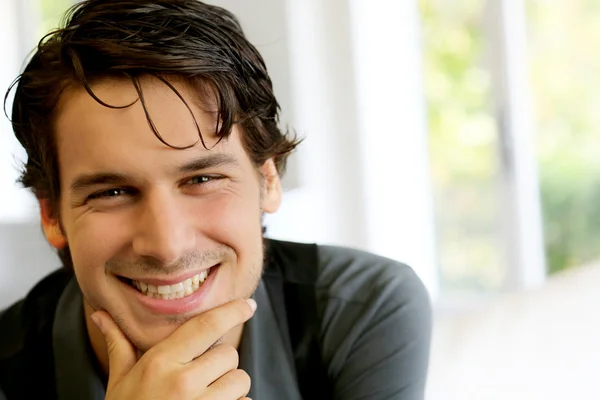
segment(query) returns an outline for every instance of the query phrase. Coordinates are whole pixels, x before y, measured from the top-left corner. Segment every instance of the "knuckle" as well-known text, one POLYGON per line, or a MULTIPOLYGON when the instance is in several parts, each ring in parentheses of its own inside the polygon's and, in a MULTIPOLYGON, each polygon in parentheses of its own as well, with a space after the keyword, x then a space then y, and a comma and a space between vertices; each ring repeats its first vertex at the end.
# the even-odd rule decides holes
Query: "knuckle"
POLYGON ((237 350, 231 346, 221 344, 216 346, 202 356, 205 368, 212 370, 219 369, 226 370, 228 371, 237 368, 239 361, 239 356, 237 350))
POLYGON ((232 372, 234 376, 233 378, 238 385, 242 388, 248 393, 249 390, 251 385, 251 379, 249 375, 246 371, 239 369, 237 369, 232 371, 232 372))
POLYGON ((213 384, 218 391, 236 392, 240 394, 246 394, 250 391, 251 380, 249 375, 244 371, 240 369, 236 369, 230 371, 217 380, 213 384))
POLYGON ((237 368, 239 364, 239 354, 237 350, 232 346, 226 345, 219 345, 217 348, 221 355, 221 357, 227 361, 228 365, 233 365, 232 369, 233 368, 237 368))
POLYGON ((144 360, 143 369, 142 369, 144 377, 150 381, 157 378, 166 376, 168 373, 168 364, 165 359, 163 355, 155 351, 150 357, 148 357, 144 360))
POLYGON ((245 389, 246 387, 250 388, 251 379, 249 375, 244 371, 240 369, 236 369, 231 371, 222 377, 222 382, 221 382, 223 386, 233 386, 238 387, 241 389, 245 389))
POLYGON ((156 347, 153 347, 144 354, 143 357, 144 358, 149 362, 155 363, 161 363, 167 359, 166 355, 156 347))
POLYGON ((111 339, 106 340, 107 352, 110 358, 111 354, 112 355, 117 353, 117 349, 118 345, 116 341, 111 339))
POLYGON ((196 374, 189 370, 183 370, 178 373, 175 378, 174 387, 177 397, 183 398, 187 398, 187 395, 194 392, 197 388, 198 384, 198 378, 196 374))

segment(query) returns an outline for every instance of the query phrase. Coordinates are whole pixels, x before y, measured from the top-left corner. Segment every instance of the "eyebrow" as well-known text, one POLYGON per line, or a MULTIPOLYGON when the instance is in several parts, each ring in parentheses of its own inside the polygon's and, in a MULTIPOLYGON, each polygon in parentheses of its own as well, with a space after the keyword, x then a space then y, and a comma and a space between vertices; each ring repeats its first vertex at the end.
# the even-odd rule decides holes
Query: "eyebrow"
POLYGON ((105 172, 100 173, 85 174, 77 177, 73 180, 70 186, 70 191, 73 193, 79 192, 94 186, 103 185, 121 185, 132 180, 125 174, 105 172))
POLYGON ((211 168, 219 167, 224 166, 231 166, 233 167, 238 166, 238 162, 233 156, 226 154, 219 153, 217 154, 212 154, 208 156, 197 159, 187 163, 177 168, 176 171, 181 174, 190 173, 211 168))
MULTIPOLYGON (((74 193, 83 191, 91 187, 102 185, 122 185, 126 183, 134 181, 134 178, 127 174, 110 172, 97 172, 99 173, 83 174, 76 177, 70 185, 70 191, 74 193)), ((174 169, 175 174, 184 174, 196 172, 203 170, 224 166, 229 166, 234 167, 239 165, 237 161, 233 156, 226 154, 213 154, 190 161, 174 169)))

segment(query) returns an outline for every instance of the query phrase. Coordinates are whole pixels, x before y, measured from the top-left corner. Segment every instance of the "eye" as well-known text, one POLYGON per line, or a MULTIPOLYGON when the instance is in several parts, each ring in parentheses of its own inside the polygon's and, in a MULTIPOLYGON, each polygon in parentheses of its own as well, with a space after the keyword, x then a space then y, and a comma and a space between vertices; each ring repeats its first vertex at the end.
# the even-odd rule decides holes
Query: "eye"
POLYGON ((128 194, 127 190, 116 188, 110 188, 112 189, 105 190, 91 195, 87 198, 92 200, 94 199, 111 198, 115 198, 128 194))
POLYGON ((205 184, 219 178, 203 175, 199 176, 197 176, 190 179, 186 182, 186 184, 195 185, 205 184))

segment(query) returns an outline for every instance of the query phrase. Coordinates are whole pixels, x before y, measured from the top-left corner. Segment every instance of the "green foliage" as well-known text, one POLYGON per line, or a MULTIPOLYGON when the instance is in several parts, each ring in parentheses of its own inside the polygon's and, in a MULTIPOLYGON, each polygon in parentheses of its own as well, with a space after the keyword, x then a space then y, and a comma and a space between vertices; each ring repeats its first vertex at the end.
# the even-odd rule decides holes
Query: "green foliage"
POLYGON ((76 0, 37 0, 39 8, 40 21, 37 32, 37 36, 40 38, 49 32, 57 28, 65 11, 71 6, 76 3, 76 0))
MULTIPOLYGON (((499 248, 498 226, 499 204, 496 181, 498 173, 496 125, 491 111, 490 76, 485 66, 486 44, 482 24, 483 0, 420 0, 423 36, 425 78, 433 178, 435 187, 441 250, 442 272, 447 282, 459 287, 494 289, 500 285, 505 267, 499 248)), ((600 48, 600 2, 596 0, 526 0, 527 7, 531 79, 537 129, 536 133, 547 261, 550 274, 600 257, 600 252, 600 149, 600 89, 600 61, 596 49, 600 48)), ((39 37, 57 27, 64 12, 75 0, 38 0, 40 9, 39 37)))
POLYGON ((498 225, 499 207, 496 179, 498 174, 498 163, 496 147, 497 129, 491 110, 491 82, 488 70, 482 65, 486 46, 481 24, 483 2, 475 0, 459 0, 453 1, 425 0, 420 2, 421 9, 424 62, 425 89, 428 111, 429 147, 437 213, 437 227, 442 279, 453 288, 493 290, 501 286, 505 269, 501 250, 498 225))
POLYGON ((600 83, 600 59, 595 52, 589 50, 600 47, 600 6, 596 0, 556 1, 551 3, 537 0, 530 0, 528 4, 530 65, 537 124, 537 142, 547 259, 550 273, 577 266, 595 259, 600 255, 600 214, 596 211, 600 203, 600 136, 597 131, 600 126, 600 83))
MULTIPOLYGON (((435 188, 441 248, 442 275, 451 286, 489 289, 499 286, 506 267, 499 251, 500 243, 498 218, 500 209, 498 188, 497 129, 492 111, 490 78, 485 61, 487 49, 483 24, 483 2, 478 0, 420 0, 422 20, 425 78, 433 178, 435 188)), ((594 50, 600 47, 600 3, 596 0, 527 0, 528 44, 542 203, 546 254, 550 274, 600 257, 600 213, 595 210, 600 204, 600 136, 596 131, 600 124, 600 59, 594 50)))

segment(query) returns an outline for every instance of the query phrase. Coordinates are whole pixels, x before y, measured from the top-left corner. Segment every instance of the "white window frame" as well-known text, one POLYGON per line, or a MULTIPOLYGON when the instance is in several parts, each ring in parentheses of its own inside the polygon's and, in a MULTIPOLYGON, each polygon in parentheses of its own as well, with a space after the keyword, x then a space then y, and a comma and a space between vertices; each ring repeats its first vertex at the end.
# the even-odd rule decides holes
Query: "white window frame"
MULTIPOLYGON (((501 292, 511 292, 536 288, 543 284, 547 277, 537 160, 533 144, 534 132, 528 66, 525 3, 519 0, 487 0, 484 9, 484 34, 488 42, 489 65, 492 82, 492 101, 494 105, 494 113, 498 126, 498 157, 500 164, 500 188, 502 209, 500 235, 501 254, 507 264, 507 272, 501 288, 501 292)), ((474 293, 447 291, 442 287, 435 309, 441 316, 479 309, 495 299, 496 293, 474 293)))
POLYGON ((488 39, 490 44, 492 85, 492 92, 498 126, 503 197, 503 234, 508 271, 503 290, 510 291, 534 288, 544 283, 546 276, 546 268, 539 182, 536 155, 534 149, 534 124, 532 112, 528 61, 525 5, 522 0, 488 0, 485 9, 485 16, 488 39))
MULTIPOLYGON (((13 134, 11 124, 4 114, 4 108, 2 110, 0 125, 0 223, 18 223, 30 220, 36 212, 35 201, 31 195, 15 183, 19 175, 18 170, 20 163, 25 160, 25 153, 13 134)), ((0 85, 3 95, 11 83, 17 76, 22 66, 22 62, 30 47, 25 35, 28 31, 28 24, 35 20, 36 14, 30 15, 28 13, 31 0, 22 1, 16 0, 5 0, 0 18, 1 37, 7 39, 0 42, 0 47, 4 60, 0 68, 0 85)), ((7 100, 6 112, 10 116, 11 112, 12 94, 7 100)))

